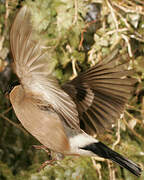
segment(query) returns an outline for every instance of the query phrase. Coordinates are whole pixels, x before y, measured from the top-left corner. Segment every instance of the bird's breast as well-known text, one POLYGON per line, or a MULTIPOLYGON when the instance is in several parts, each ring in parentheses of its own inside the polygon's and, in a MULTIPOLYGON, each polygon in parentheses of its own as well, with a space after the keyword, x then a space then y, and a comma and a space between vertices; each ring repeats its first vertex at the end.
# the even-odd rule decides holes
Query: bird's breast
POLYGON ((69 151, 69 142, 64 130, 63 126, 59 117, 55 112, 49 110, 43 109, 42 109, 37 105, 35 101, 29 97, 28 98, 25 94, 22 99, 17 88, 16 90, 12 92, 10 100, 11 100, 12 105, 17 117, 27 131, 30 133, 38 140, 44 145, 48 148, 49 148, 57 152, 61 152, 63 153, 69 151))

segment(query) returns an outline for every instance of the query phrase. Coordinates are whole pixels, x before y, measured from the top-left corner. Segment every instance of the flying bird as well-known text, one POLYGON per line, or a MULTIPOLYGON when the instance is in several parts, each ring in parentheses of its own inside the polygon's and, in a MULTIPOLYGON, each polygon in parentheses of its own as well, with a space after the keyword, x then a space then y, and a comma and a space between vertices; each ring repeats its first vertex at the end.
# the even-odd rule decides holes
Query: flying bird
POLYGON ((43 47, 43 42, 34 36, 36 33, 31 22, 31 12, 27 6, 23 6, 17 14, 11 28, 10 35, 10 41, 11 49, 14 61, 15 71, 19 79, 19 83, 16 83, 16 86, 12 87, 9 97, 14 110, 17 117, 26 130, 30 133, 44 146, 56 152, 66 155, 70 154, 86 156, 99 156, 115 162, 137 176, 140 176, 141 172, 141 168, 135 163, 114 151, 92 136, 90 134, 103 132, 106 129, 111 129, 114 123, 120 116, 124 109, 126 103, 131 94, 135 80, 129 77, 134 71, 125 69, 125 64, 117 65, 114 63, 122 57, 117 55, 117 51, 113 51, 110 56, 107 57, 86 71, 81 73, 74 79, 61 86, 58 81, 53 75, 51 69, 51 60, 47 51, 43 47))

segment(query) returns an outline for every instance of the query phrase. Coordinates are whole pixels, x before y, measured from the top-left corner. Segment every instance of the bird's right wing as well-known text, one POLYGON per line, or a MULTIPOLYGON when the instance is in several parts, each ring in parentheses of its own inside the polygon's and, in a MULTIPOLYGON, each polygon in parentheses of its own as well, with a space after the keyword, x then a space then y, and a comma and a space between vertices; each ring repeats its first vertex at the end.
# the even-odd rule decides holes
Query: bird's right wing
POLYGON ((50 66, 51 60, 49 57, 48 53, 45 51, 41 42, 36 36, 36 34, 32 26, 31 20, 31 15, 30 10, 26 7, 28 6, 23 6, 17 14, 12 26, 10 34, 10 40, 11 50, 13 55, 15 68, 16 73, 20 80, 24 87, 25 86, 30 87, 32 82, 33 74, 35 75, 33 76, 40 75, 45 75, 43 76, 50 74, 50 66))
POLYGON ((67 93, 62 90, 56 78, 52 76, 51 65, 52 67, 52 59, 47 51, 45 50, 43 41, 38 39, 37 34, 33 28, 31 21, 31 13, 28 7, 24 5, 17 14, 11 29, 10 36, 10 43, 13 56, 14 59, 15 71, 20 80, 22 86, 27 94, 30 94, 36 98, 38 98, 42 101, 44 106, 51 104, 52 108, 59 114, 70 127, 75 128, 79 128, 79 122, 77 109, 75 104, 71 98, 67 93))

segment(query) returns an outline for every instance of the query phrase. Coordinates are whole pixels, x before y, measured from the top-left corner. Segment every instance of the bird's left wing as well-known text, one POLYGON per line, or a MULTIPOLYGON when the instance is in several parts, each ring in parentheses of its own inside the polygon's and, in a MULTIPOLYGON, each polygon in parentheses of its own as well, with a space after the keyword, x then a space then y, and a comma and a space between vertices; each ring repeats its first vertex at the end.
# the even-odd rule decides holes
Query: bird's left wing
POLYGON ((80 121, 84 130, 88 133, 94 133, 95 131, 99 132, 103 132, 104 129, 111 129, 113 125, 123 112, 125 105, 131 95, 134 88, 134 83, 136 83, 135 79, 128 77, 132 75, 134 70, 126 70, 127 63, 122 64, 118 65, 115 63, 123 59, 116 49, 111 54, 102 61, 101 61, 94 66, 90 68, 85 72, 82 73, 77 77, 71 81, 63 85, 64 91, 68 93, 73 99, 77 106, 79 114, 80 121))
POLYGON ((33 28, 31 21, 31 13, 27 6, 23 6, 17 14, 11 29, 10 36, 10 43, 13 56, 14 59, 15 71, 20 80, 21 83, 26 93, 30 93, 44 102, 44 105, 50 104, 57 113, 64 119, 67 124, 73 128, 79 128, 79 122, 78 115, 75 104, 67 93, 62 90, 59 84, 55 78, 50 74, 52 73, 51 69, 52 61, 48 53, 45 49, 42 41, 38 39, 35 31, 33 28))

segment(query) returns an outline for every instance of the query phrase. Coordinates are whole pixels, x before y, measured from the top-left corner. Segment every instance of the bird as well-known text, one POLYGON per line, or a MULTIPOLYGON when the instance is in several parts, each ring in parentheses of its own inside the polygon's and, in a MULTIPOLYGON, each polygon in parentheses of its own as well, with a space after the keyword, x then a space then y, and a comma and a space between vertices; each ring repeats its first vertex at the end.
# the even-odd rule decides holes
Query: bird
POLYGON ((43 40, 36 37, 36 31, 33 26, 31 20, 31 11, 25 4, 18 12, 15 18, 10 31, 10 42, 11 50, 14 62, 14 70, 20 82, 15 82, 9 89, 9 97, 14 111, 18 119, 26 130, 36 138, 42 145, 55 152, 65 155, 74 154, 72 155, 87 156, 98 156, 112 161, 125 168, 136 176, 140 176, 142 170, 138 165, 122 155, 116 152, 97 139, 93 137, 93 133, 101 133, 113 127, 113 125, 123 112, 126 104, 132 92, 135 81, 131 76, 134 70, 125 70, 126 63, 118 65, 114 63, 122 57, 118 55, 118 50, 115 50, 108 56, 86 71, 82 72, 72 80, 61 85, 51 70, 51 65, 52 61, 43 44, 43 40))

